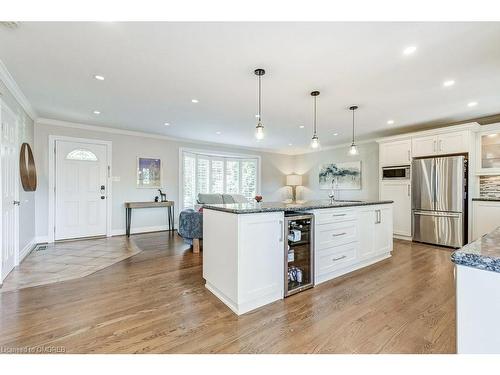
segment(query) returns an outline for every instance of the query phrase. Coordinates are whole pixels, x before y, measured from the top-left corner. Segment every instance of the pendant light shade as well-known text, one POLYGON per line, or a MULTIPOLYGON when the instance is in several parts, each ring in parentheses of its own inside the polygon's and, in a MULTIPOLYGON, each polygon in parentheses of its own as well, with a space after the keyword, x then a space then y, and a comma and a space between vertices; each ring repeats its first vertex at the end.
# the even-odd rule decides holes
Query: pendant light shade
POLYGON ((265 70, 260 68, 254 70, 254 74, 257 75, 258 79, 258 122, 256 126, 255 133, 255 138, 259 141, 263 139, 264 137, 264 126, 262 125, 261 116, 261 77, 265 74, 265 70))
POLYGON ((319 139, 317 135, 317 113, 316 108, 317 110, 317 105, 316 101, 318 96, 320 95, 320 91, 314 91, 310 93, 313 98, 313 134, 310 145, 312 149, 318 150, 320 148, 320 144, 319 139))
POLYGON ((354 125, 355 127, 354 118, 354 113, 357 108, 359 107, 354 105, 349 108, 352 112, 352 143, 349 149, 349 154, 352 156, 358 155, 359 153, 357 145, 355 143, 355 134, 354 125))

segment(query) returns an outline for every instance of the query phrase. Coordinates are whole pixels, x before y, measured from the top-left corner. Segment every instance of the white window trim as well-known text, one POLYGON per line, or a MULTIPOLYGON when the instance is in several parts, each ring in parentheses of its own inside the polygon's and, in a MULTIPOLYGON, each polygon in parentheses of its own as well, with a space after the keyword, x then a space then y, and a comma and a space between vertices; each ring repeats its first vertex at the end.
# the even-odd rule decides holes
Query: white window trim
MULTIPOLYGON (((261 156, 254 154, 246 154, 229 152, 205 149, 200 149, 179 147, 179 158, 178 162, 179 168, 179 204, 180 210, 184 210, 184 188, 183 183, 184 179, 183 166, 183 154, 184 152, 196 154, 203 154, 210 157, 230 157, 244 159, 257 159, 257 173, 256 190, 257 194, 261 194, 261 156)), ((225 177, 223 183, 225 188, 225 177)), ((240 180, 241 178, 241 172, 240 174, 240 180)), ((224 167, 225 169, 225 162, 224 167)))

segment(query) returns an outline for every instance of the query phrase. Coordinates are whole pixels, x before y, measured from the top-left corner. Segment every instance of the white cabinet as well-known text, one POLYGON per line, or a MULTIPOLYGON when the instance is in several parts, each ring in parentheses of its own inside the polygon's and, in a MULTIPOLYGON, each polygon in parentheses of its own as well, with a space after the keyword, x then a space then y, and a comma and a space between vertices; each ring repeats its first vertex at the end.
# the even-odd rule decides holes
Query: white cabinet
POLYGON ((492 124, 487 126, 489 130, 481 132, 477 134, 477 162, 476 166, 478 175, 500 175, 500 124, 492 124))
POLYGON ((380 206, 368 206, 360 210, 358 223, 360 233, 364 234, 360 236, 359 259, 362 260, 374 257, 392 251, 392 237, 393 233, 392 228, 392 205, 382 205, 380 206))
POLYGON ((392 250, 393 223, 392 212, 392 204, 383 204, 351 207, 347 209, 339 208, 315 210, 315 283, 318 284, 389 257, 392 250))
POLYGON ((380 143, 379 150, 379 160, 380 166, 394 166, 407 165, 411 164, 411 139, 407 139, 403 140, 392 141, 384 143, 380 143))
POLYGON ((441 155, 461 153, 465 153, 469 151, 469 131, 459 131, 455 132, 443 133, 437 135, 433 135, 417 137, 412 137, 412 151, 413 157, 417 157, 441 155))
POLYGON ((203 276, 206 281, 206 287, 238 315, 283 298, 284 290, 284 212, 257 213, 241 215, 205 209, 203 213, 203 239, 204 243, 203 254, 203 276))
POLYGON ((383 181, 380 186, 380 200, 393 200, 394 202, 393 206, 394 224, 393 230, 395 235, 410 237, 411 235, 411 184, 409 179, 404 181, 383 181))
POLYGON ((488 233, 494 230, 495 228, 500 227, 500 202, 492 201, 473 201, 473 225, 472 223, 473 236, 472 240, 475 240, 488 233))
POLYGON ((417 137, 412 138, 412 142, 413 156, 418 157, 424 156, 433 155, 437 154, 437 136, 433 135, 429 136, 417 137))

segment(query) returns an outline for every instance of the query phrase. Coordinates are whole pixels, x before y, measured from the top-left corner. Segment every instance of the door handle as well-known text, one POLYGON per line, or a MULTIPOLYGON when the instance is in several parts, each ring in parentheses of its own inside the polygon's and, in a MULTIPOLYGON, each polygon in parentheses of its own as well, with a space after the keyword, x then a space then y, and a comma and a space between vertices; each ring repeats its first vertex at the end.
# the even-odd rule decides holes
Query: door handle
POLYGON ((284 222, 281 220, 279 221, 280 225, 280 237, 279 242, 283 242, 284 236, 284 222))
POLYGON ((337 217, 343 216, 347 215, 344 213, 342 214, 332 214, 332 217, 337 217))
POLYGON ((408 197, 410 197, 410 185, 409 184, 407 185, 408 197))
POLYGON ((19 206, 20 205, 20 201, 14 200, 13 203, 13 205, 15 205, 19 206))

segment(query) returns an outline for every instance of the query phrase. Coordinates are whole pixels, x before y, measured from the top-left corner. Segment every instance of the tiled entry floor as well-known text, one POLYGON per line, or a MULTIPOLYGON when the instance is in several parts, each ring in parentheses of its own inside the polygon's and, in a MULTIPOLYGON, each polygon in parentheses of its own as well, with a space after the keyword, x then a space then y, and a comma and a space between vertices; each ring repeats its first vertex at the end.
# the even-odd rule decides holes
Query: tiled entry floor
POLYGON ((48 244, 45 250, 32 251, 19 266, 14 269, 6 278, 0 291, 4 292, 83 277, 137 254, 142 251, 124 235, 116 237, 82 240, 62 242, 48 244))

